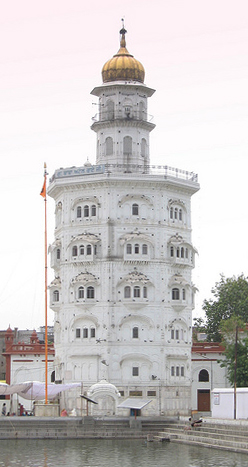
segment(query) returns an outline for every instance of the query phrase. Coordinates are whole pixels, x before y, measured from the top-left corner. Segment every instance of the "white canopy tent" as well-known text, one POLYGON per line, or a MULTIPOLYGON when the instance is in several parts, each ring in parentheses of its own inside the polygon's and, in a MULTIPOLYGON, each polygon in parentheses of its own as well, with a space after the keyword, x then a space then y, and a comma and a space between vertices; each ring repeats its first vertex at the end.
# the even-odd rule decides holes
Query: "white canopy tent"
MULTIPOLYGON (((29 381, 21 383, 9 385, 4 383, 0 383, 0 395, 12 395, 16 393, 23 398, 28 400, 37 401, 45 399, 45 383, 43 382, 29 381)), ((47 384, 47 395, 49 400, 55 399, 57 395, 61 392, 81 386, 81 383, 61 384, 53 384, 47 384)))

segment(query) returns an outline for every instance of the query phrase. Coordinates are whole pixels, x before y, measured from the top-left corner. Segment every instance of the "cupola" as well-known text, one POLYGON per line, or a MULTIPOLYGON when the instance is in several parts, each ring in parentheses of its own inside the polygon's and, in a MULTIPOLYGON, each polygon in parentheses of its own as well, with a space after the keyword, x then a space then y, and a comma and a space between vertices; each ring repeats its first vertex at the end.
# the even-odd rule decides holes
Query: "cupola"
POLYGON ((109 60, 105 63, 102 69, 102 75, 103 83, 111 82, 116 81, 136 81, 144 84, 145 72, 143 65, 131 55, 128 51, 126 47, 126 41, 125 36, 127 32, 125 28, 123 22, 123 26, 120 32, 120 48, 118 52, 109 60))

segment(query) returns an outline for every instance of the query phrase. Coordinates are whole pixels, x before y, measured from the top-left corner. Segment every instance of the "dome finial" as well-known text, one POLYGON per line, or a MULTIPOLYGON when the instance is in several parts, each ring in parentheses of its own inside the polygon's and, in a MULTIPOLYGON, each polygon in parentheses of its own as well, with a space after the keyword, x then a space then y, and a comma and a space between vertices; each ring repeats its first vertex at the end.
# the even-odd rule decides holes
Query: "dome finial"
POLYGON ((123 18, 121 19, 122 23, 122 27, 120 31, 121 36, 120 45, 121 47, 125 48, 126 46, 125 33, 126 35, 127 31, 124 26, 124 20, 123 18))

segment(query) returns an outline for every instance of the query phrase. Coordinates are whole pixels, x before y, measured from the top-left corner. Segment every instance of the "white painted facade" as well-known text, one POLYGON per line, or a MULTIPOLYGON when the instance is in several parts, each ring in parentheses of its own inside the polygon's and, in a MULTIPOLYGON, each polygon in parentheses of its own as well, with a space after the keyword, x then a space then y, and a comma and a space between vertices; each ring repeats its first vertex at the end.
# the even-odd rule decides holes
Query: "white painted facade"
MULTIPOLYGON (((57 170, 51 179, 48 192, 55 202, 55 241, 50 247, 51 265, 56 276, 50 287, 50 305, 55 314, 54 330, 56 379, 64 383, 82 381, 86 391, 103 379, 116 387, 121 396, 119 402, 133 396, 153 399, 142 412, 143 415, 174 414, 187 414, 191 407, 191 322, 195 288, 190 278, 195 259, 195 250, 191 242, 191 197, 199 188, 196 175, 167 167, 154 168, 150 166, 149 135, 154 126, 148 119, 147 99, 155 92, 142 82, 113 79, 94 89, 91 93, 99 98, 99 114, 92 125, 97 137, 96 166, 86 163, 83 167, 57 170)), ((117 411, 115 399, 110 396, 105 413, 128 413, 117 411)), ((66 401, 67 408, 80 407, 80 398, 66 401)))

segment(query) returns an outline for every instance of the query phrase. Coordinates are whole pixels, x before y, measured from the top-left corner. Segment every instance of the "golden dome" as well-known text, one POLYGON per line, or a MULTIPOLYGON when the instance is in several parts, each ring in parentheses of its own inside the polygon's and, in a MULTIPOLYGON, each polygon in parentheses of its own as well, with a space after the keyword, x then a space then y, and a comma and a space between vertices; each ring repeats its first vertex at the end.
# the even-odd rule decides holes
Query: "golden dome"
POLYGON ((102 78, 104 83, 108 82, 117 81, 136 81, 144 83, 145 71, 143 65, 130 54, 126 48, 126 43, 125 36, 126 32, 127 32, 123 26, 120 31, 121 37, 120 44, 120 48, 118 52, 109 60, 105 64, 102 69, 102 78))

